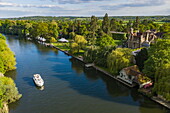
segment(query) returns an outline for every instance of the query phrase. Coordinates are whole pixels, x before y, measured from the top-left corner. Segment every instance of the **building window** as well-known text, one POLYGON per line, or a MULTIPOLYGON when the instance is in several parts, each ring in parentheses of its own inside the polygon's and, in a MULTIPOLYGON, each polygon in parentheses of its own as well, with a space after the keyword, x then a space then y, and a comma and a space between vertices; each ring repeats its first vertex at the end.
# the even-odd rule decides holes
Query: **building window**
POLYGON ((131 80, 132 78, 132 76, 130 75, 128 75, 128 79, 131 80))
POLYGON ((123 76, 122 72, 120 76, 123 77, 123 76))

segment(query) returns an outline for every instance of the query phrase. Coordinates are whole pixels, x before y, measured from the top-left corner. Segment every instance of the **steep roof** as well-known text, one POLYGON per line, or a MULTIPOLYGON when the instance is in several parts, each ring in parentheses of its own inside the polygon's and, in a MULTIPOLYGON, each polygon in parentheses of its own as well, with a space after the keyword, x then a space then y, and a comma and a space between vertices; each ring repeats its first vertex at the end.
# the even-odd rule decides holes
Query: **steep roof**
POLYGON ((136 76, 142 75, 142 74, 139 70, 137 65, 133 65, 135 66, 131 66, 123 69, 127 75, 136 76))

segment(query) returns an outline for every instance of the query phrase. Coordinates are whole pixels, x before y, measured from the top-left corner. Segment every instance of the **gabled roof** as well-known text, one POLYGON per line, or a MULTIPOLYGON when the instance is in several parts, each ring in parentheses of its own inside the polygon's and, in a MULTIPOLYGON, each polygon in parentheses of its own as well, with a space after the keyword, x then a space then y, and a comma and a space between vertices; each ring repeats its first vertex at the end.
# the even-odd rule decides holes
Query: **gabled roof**
POLYGON ((133 65, 135 66, 131 66, 123 69, 127 75, 136 76, 142 75, 142 74, 139 70, 137 65, 133 65))
POLYGON ((133 81, 139 84, 139 85, 147 83, 150 83, 151 81, 151 79, 146 76, 142 73, 140 72, 137 65, 133 65, 135 66, 131 66, 123 69, 125 72, 127 76, 135 76, 135 80, 134 78, 133 81))

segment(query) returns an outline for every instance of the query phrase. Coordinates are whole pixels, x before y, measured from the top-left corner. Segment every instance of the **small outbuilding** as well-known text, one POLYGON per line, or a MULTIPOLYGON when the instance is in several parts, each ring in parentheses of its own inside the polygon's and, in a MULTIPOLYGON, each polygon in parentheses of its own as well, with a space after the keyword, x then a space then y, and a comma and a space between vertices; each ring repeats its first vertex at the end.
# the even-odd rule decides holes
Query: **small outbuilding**
POLYGON ((137 83, 138 84, 140 88, 147 86, 148 87, 153 84, 152 83, 151 79, 146 76, 142 73, 140 72, 137 65, 133 65, 135 66, 126 67, 128 68, 123 68, 120 72, 120 74, 116 77, 119 79, 120 79, 125 82, 130 84, 131 86, 133 83, 137 83))
POLYGON ((61 42, 70 42, 64 38, 62 38, 57 41, 61 42))

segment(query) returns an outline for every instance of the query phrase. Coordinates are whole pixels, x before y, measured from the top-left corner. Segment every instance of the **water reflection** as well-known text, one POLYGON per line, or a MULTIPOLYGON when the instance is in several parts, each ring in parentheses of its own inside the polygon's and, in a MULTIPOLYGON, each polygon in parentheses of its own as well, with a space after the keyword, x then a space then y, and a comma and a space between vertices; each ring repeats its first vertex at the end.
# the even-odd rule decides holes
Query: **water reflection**
POLYGON ((23 80, 30 86, 35 86, 35 83, 34 83, 32 78, 30 77, 23 77, 23 80))
POLYGON ((14 80, 16 80, 17 74, 17 70, 11 70, 13 71, 9 71, 5 73, 5 76, 12 78, 14 80))
POLYGON ((69 82, 69 87, 75 90, 84 95, 92 96, 93 97, 103 99, 109 101, 111 101, 125 104, 138 105, 135 103, 131 103, 128 97, 131 94, 131 90, 128 88, 124 86, 118 82, 114 81, 112 78, 108 77, 105 75, 97 71, 94 71, 94 70, 90 72, 90 70, 85 68, 84 67, 82 63, 73 58, 70 59, 70 60, 72 64, 73 65, 71 65, 74 70, 82 76, 80 77, 71 77, 66 79, 65 76, 56 76, 56 77, 61 79, 61 80, 69 82), (92 81, 86 80, 83 75, 83 72, 85 72, 85 76, 89 79, 94 80, 92 81), (119 99, 116 97, 126 97, 128 98, 119 98, 119 99), (107 92, 109 92, 109 96, 108 94, 107 92), (110 97, 111 95, 112 97, 112 98, 110 97), (103 84, 104 83, 106 84, 103 84))
POLYGON ((57 56, 58 54, 58 50, 54 48, 44 46, 44 45, 34 42, 35 45, 39 53, 43 54, 47 54, 51 52, 54 52, 57 56))
POLYGON ((70 60, 72 69, 76 71, 76 73, 81 74, 84 72, 83 65, 84 64, 82 64, 77 60, 73 58, 68 59, 70 60))
POLYGON ((9 106, 9 111, 15 110, 21 103, 21 101, 23 97, 20 97, 22 98, 14 103, 10 103, 9 106))
POLYGON ((44 86, 40 87, 36 86, 37 89, 43 91, 45 87, 44 86))
MULTIPOLYGON (((84 72, 86 77, 91 80, 97 82, 92 82, 88 83, 88 85, 85 83, 84 82, 86 81, 81 81, 81 83, 79 83, 80 79, 79 81, 74 81, 67 79, 68 82, 69 80, 70 86, 70 87, 82 94, 91 96, 109 101, 115 102, 123 104, 131 105, 135 106, 139 106, 140 104, 141 108, 140 109, 141 113, 145 113, 146 112, 146 108, 158 108, 161 106, 150 100, 146 97, 142 97, 144 96, 139 93, 138 93, 136 88, 132 88, 130 91, 128 87, 123 85, 119 82, 115 81, 113 78, 109 77, 106 75, 91 68, 84 68, 82 65, 82 63, 73 58, 69 59, 72 63, 72 68, 77 71, 78 73, 80 69, 82 74, 82 70, 84 72), (102 86, 106 86, 106 88, 109 95, 105 95, 108 94, 104 92, 99 92, 104 90, 102 89, 105 88, 105 87, 99 87, 95 84, 99 84, 100 80, 104 81, 105 85, 102 86), (81 86, 81 84, 85 84, 87 85, 85 86, 81 86), (95 90, 95 92, 92 91, 95 90), (91 92, 93 93, 88 93, 91 92), (112 98, 109 97, 111 96, 112 98), (80 86, 82 87, 79 87, 80 86)), ((169 111, 165 108, 161 107, 161 109, 165 109, 165 111, 169 111)), ((64 79, 60 78, 63 80, 66 80, 64 79)), ((158 113, 160 112, 158 109, 158 113)))
POLYGON ((95 70, 92 68, 85 68, 84 71, 86 77, 90 80, 95 80, 99 79, 99 77, 97 73, 96 75, 96 70, 95 70))

